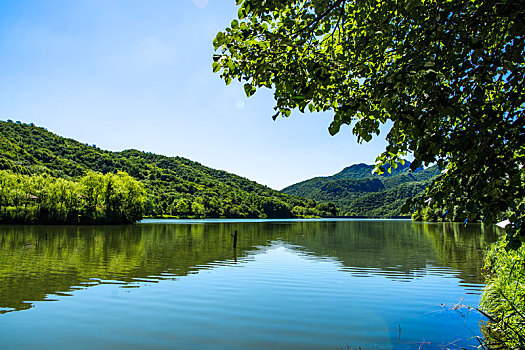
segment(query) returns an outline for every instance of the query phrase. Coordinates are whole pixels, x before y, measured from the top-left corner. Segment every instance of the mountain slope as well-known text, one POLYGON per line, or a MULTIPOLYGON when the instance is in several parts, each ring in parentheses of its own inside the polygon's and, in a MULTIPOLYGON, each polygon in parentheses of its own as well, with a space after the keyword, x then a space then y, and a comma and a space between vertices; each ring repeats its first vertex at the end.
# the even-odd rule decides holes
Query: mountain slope
MULTIPOLYGON (((289 186, 283 189, 282 192, 299 196, 303 196, 307 197, 310 196, 313 190, 321 187, 338 180, 351 180, 368 179, 377 175, 373 175, 374 166, 361 163, 344 168, 342 171, 331 176, 321 177, 317 177, 300 182, 289 186)), ((381 177, 390 177, 407 172, 409 168, 410 162, 406 162, 405 165, 399 164, 397 168, 392 168, 391 173, 385 172, 381 177)))
POLYGON ((53 176, 68 179, 77 179, 89 171, 105 173, 124 171, 144 184, 148 195, 145 206, 145 214, 152 216, 172 215, 186 217, 291 217, 297 215, 335 215, 335 206, 281 193, 242 177, 223 171, 212 169, 182 157, 170 157, 133 150, 118 152, 112 152, 55 135, 43 128, 18 122, 0 121, 0 170, 5 169, 24 174, 36 174, 47 173, 53 176))
POLYGON ((386 172, 381 175, 373 174, 374 165, 358 164, 347 167, 335 175, 324 177, 318 177, 300 182, 283 189, 282 192, 320 201, 329 201, 334 203, 343 215, 362 216, 377 216, 384 217, 401 215, 400 209, 406 200, 422 192, 430 183, 431 179, 440 173, 436 166, 411 172, 409 171, 410 162, 406 161, 404 165, 400 164, 396 168, 392 168, 390 173, 386 172))

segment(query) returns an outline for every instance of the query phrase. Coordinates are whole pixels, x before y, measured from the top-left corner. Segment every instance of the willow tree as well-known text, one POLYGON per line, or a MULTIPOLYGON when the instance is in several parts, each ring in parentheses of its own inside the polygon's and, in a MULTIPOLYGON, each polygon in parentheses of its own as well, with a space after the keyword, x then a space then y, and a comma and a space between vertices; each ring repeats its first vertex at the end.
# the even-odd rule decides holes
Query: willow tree
POLYGON ((260 87, 273 88, 276 105, 274 118, 290 116, 292 110, 333 111, 333 120, 328 129, 331 135, 337 134, 343 124, 350 125, 359 142, 366 142, 379 133, 381 124, 390 123, 391 127, 386 136, 389 145, 377 159, 377 170, 381 171, 386 164, 395 164, 408 155, 415 157, 410 169, 437 163, 442 171, 423 196, 407 203, 405 210, 428 206, 462 214, 464 221, 479 218, 490 222, 508 216, 512 222, 508 227, 509 237, 523 239, 525 231, 520 230, 524 216, 525 173, 523 167, 525 154, 524 85, 525 56, 524 47, 525 23, 525 4, 520 0, 264 0, 238 0, 238 18, 232 21, 230 27, 216 35, 213 68, 228 84, 234 79, 244 82, 245 93, 250 97, 260 87))

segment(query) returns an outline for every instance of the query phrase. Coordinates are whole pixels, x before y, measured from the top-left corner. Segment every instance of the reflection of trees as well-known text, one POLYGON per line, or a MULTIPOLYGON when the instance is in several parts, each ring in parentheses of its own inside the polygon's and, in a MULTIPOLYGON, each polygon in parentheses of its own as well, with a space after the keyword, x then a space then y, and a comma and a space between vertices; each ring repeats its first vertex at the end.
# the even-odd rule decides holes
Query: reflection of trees
MULTIPOLYGON (((234 258, 230 234, 234 228, 227 225, 213 224, 215 225, 154 225, 106 226, 0 226, 0 299, 0 307, 11 308, 17 310, 30 308, 31 304, 23 302, 44 300, 48 294, 70 291, 72 286, 80 286, 87 283, 98 283, 92 279, 111 280, 131 282, 137 279, 153 276, 157 279, 185 275, 215 261, 227 261, 234 258)), ((255 246, 267 244, 272 238, 254 225, 241 224, 234 227, 241 233, 236 254, 241 258, 255 246)))
POLYGON ((312 225, 301 223, 294 224, 293 229, 284 240, 303 247, 308 251, 320 256, 335 257, 346 267, 354 267, 378 269, 385 271, 395 271, 407 274, 412 274, 417 270, 425 268, 427 261, 435 259, 435 253, 423 234, 417 230, 413 230, 409 221, 342 221, 340 222, 319 222, 312 225))
POLYGON ((277 240, 290 243, 293 248, 305 251, 312 257, 336 257, 350 272, 358 273, 364 269, 368 273, 381 274, 394 278, 398 276, 406 279, 421 274, 429 261, 438 261, 444 265, 460 270, 461 277, 467 280, 477 278, 480 264, 480 247, 493 237, 486 231, 480 235, 468 230, 463 234, 462 229, 404 221, 315 221, 310 222, 219 223, 207 224, 147 224, 122 226, 0 226, 0 307, 19 310, 31 307, 30 301, 44 300, 50 294, 69 291, 83 285, 96 284, 97 280, 115 280, 127 283, 148 277, 151 281, 185 275, 206 267, 215 262, 233 263, 235 258, 246 259, 254 250, 264 247, 277 240), (240 233, 236 252, 233 251, 231 234, 236 230, 240 233))
POLYGON ((498 228, 493 225, 470 224, 466 226, 456 223, 413 223, 418 226, 432 242, 434 250, 439 258, 439 263, 445 266, 451 267, 458 271, 461 279, 468 283, 483 283, 481 272, 483 264, 483 251, 490 244, 496 241, 498 233, 498 228))

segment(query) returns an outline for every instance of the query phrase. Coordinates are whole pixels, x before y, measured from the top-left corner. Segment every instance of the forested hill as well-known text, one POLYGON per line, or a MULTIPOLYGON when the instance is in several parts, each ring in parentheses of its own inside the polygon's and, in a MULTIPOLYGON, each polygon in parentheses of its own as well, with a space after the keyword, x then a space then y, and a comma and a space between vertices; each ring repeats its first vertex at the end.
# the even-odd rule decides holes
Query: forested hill
POLYGON ((0 170, 9 170, 15 173, 32 175, 45 174, 70 180, 78 179, 90 171, 109 173, 125 172, 143 183, 147 193, 147 198, 144 205, 144 214, 152 216, 170 215, 184 217, 285 217, 316 215, 335 215, 335 207, 331 204, 318 202, 282 193, 239 176, 206 167, 196 162, 180 157, 170 157, 133 150, 118 152, 112 152, 55 135, 43 128, 18 122, 0 121, 0 170))
POLYGON ((431 179, 439 174, 437 166, 410 172, 409 168, 410 162, 406 161, 404 165, 400 164, 381 175, 373 174, 374 165, 358 164, 347 167, 335 175, 324 177, 318 177, 303 181, 285 188, 282 192, 319 201, 330 201, 336 204, 342 215, 371 216, 387 217, 401 215, 400 209, 406 200, 422 192, 430 183, 431 179))

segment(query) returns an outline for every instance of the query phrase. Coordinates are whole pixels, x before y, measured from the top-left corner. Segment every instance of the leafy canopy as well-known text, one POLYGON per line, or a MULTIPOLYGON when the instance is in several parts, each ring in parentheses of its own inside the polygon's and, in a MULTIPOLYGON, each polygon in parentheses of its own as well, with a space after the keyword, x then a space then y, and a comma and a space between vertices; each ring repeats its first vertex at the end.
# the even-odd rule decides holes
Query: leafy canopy
POLYGON ((492 222, 508 215, 512 222, 508 231, 511 237, 519 237, 524 215, 525 175, 523 167, 525 155, 524 87, 525 57, 525 4, 520 0, 395 0, 238 0, 238 16, 225 31, 219 32, 213 42, 217 53, 214 57, 213 68, 228 84, 234 79, 245 82, 244 90, 249 97, 260 87, 273 88, 276 103, 274 119, 279 116, 288 117, 293 109, 315 111, 333 111, 334 116, 328 130, 333 136, 345 124, 350 125, 359 142, 368 141, 380 132, 380 125, 390 121, 392 126, 386 137, 389 144, 377 160, 378 171, 387 163, 394 164, 408 154, 414 155, 412 169, 435 163, 444 171, 428 189, 424 197, 410 201, 404 209, 417 209, 425 206, 460 211, 466 221, 480 218, 492 222))

